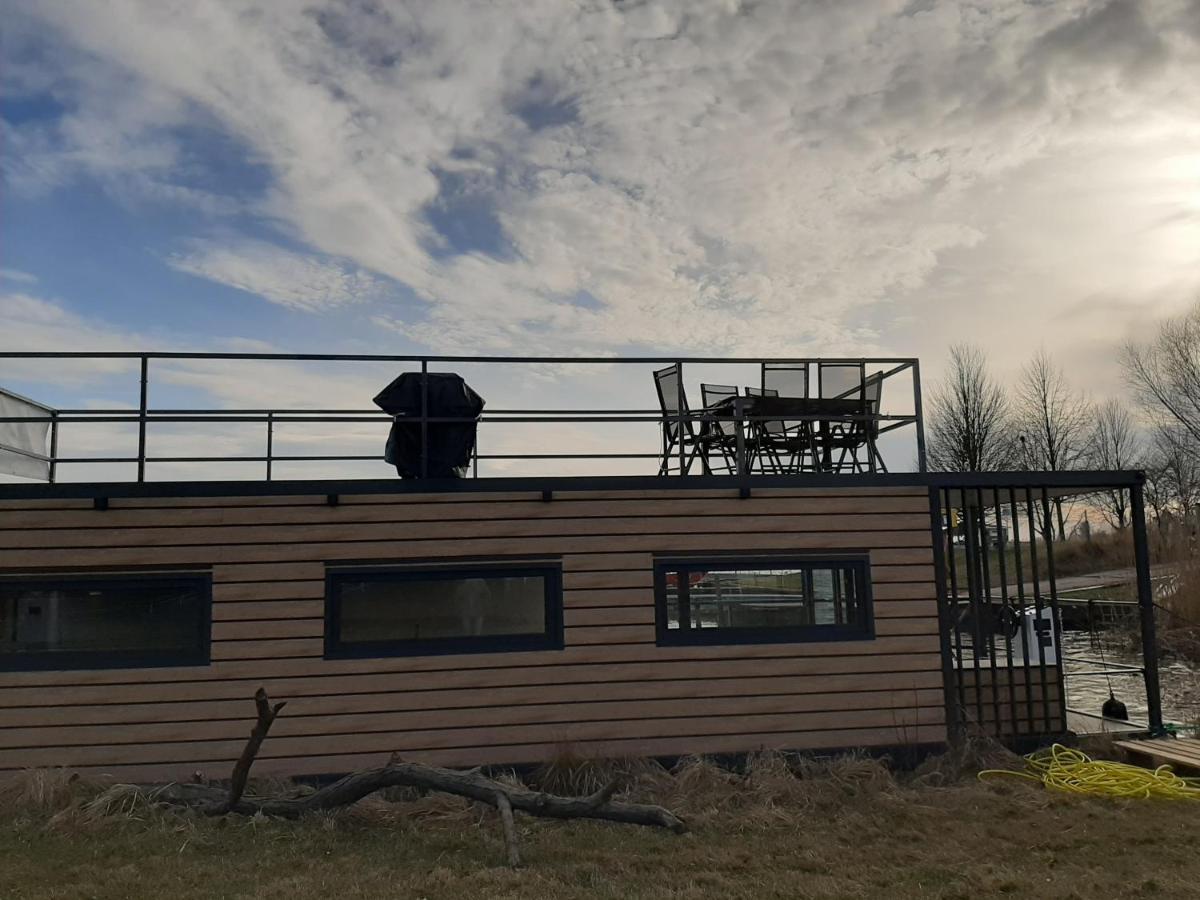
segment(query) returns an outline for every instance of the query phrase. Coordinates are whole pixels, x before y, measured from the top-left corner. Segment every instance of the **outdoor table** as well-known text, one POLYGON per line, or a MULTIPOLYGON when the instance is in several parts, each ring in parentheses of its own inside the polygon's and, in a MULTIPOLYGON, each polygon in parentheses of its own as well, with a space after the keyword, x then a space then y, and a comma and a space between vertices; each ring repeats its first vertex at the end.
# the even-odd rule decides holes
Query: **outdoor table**
POLYGON ((821 471, 832 471, 831 425, 838 422, 853 423, 864 415, 864 403, 859 399, 806 398, 752 395, 744 397, 729 397, 704 412, 720 416, 739 416, 737 424, 740 429, 745 423, 747 435, 761 437, 765 434, 765 426, 768 421, 798 422, 807 421, 815 423, 821 454, 821 471))

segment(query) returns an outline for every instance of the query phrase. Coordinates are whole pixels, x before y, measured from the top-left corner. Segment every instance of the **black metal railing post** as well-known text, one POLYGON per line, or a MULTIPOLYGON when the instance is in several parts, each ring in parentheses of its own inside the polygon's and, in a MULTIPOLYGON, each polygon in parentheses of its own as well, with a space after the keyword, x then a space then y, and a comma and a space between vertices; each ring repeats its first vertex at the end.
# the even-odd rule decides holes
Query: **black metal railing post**
MULTIPOLYGON (((1010 600, 1008 581, 1006 554, 1007 535, 1003 520, 1003 505, 998 487, 992 487, 992 503, 995 509, 996 521, 996 533, 1000 596, 1002 607, 1002 621, 1011 622, 1014 616, 1010 600)), ((1013 739, 1017 739, 1020 733, 1020 726, 1018 718, 1016 690, 1014 684, 1014 661, 1012 636, 1006 629, 1004 642, 1007 695, 1009 707, 1009 715, 1013 739)))
POLYGON ((421 424, 420 473, 422 478, 426 478, 428 471, 428 407, 429 399, 428 376, 428 361, 423 359, 421 363, 421 424))
POLYGON ((677 386, 678 422, 677 435, 679 450, 680 476, 687 474, 685 464, 686 457, 685 448, 686 444, 685 432, 686 396, 683 378, 684 374, 683 363, 677 360, 675 364, 677 368, 677 386))
POLYGON ((1013 528, 1013 550, 1014 580, 1017 597, 1017 619, 1020 624, 1019 631, 1022 659, 1022 676, 1025 688, 1025 697, 1026 723, 1028 734, 1032 735, 1035 730, 1031 659, 1027 621, 1026 593, 1024 579, 1024 563, 1022 553, 1021 524, 1016 497, 1016 486, 1010 486, 1009 491, 1009 500, 1010 522, 1013 528))
POLYGON ((967 706, 965 684, 965 660, 962 636, 961 615, 954 534, 956 523, 952 520, 957 514, 954 507, 950 488, 946 488, 944 494, 946 515, 949 520, 947 532, 949 539, 947 551, 949 581, 947 586, 953 635, 954 656, 957 675, 956 679, 958 698, 957 715, 964 721, 967 714, 967 706))
POLYGON ((926 449, 924 427, 921 383, 919 367, 919 362, 914 360, 912 364, 912 380, 914 395, 914 409, 918 463, 918 472, 923 473, 927 471, 926 449))
POLYGON ((736 471, 739 476, 747 475, 748 469, 746 451, 745 428, 745 398, 739 396, 734 398, 734 409, 736 432, 736 471))
MULTIPOLYGON (((955 627, 954 615, 951 609, 948 595, 947 540, 948 527, 944 517, 949 513, 943 510, 939 487, 929 487, 929 494, 931 529, 933 540, 933 552, 940 650, 942 665, 943 690, 948 743, 956 746, 963 737, 961 701, 957 698, 961 693, 961 672, 955 665, 950 633, 955 627)), ((952 540, 949 552, 953 553, 952 540)))
POLYGON ((271 482, 272 478, 273 446, 273 435, 274 413, 268 412, 266 418, 266 480, 271 482))
MULTIPOLYGON (((1066 707, 1065 664, 1055 568, 1053 538, 1053 522, 1051 518, 1051 504, 1047 489, 1043 486, 1041 490, 1041 506, 1047 526, 1044 536, 1049 595, 1048 602, 1051 618, 1051 634, 1054 644, 1061 717, 1060 726, 1065 733, 1066 727, 1066 707)), ((1042 684, 1043 702, 1049 705, 1049 685, 1042 684)))
POLYGON ((1154 599, 1150 571, 1150 560, 1145 518, 1143 486, 1140 482, 1130 487, 1130 512, 1132 522, 1137 590, 1140 618, 1143 659, 1143 672, 1146 690, 1149 725, 1152 734, 1157 735, 1164 733, 1159 678, 1154 599))
POLYGON ((49 459, 48 472, 48 483, 55 483, 57 472, 58 440, 58 415, 57 411, 51 411, 49 459))
POLYGON ((140 384, 138 452, 137 467, 137 482, 144 482, 146 465, 146 439, 148 395, 148 369, 149 357, 143 354, 140 358, 140 384))

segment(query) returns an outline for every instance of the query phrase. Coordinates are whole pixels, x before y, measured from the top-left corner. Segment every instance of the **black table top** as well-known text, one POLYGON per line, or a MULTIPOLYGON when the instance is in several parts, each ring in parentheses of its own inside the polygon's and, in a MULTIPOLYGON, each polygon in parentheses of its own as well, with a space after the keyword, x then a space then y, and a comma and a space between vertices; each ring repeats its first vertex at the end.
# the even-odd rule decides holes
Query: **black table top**
POLYGON ((724 415, 733 414, 735 399, 741 399, 743 412, 748 416, 777 416, 781 418, 804 416, 813 416, 834 418, 856 416, 862 416, 864 412, 862 401, 857 399, 805 398, 778 396, 750 396, 739 398, 729 397, 710 407, 708 411, 724 415))

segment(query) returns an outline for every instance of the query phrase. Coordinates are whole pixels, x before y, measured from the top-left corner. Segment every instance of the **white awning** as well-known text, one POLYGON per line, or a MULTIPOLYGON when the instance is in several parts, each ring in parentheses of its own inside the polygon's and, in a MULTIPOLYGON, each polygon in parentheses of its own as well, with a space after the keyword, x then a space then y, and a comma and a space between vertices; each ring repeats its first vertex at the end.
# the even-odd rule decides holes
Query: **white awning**
POLYGON ((50 466, 48 442, 52 412, 50 408, 0 388, 0 474, 11 475, 49 482, 50 466), (3 421, 9 417, 36 417, 39 421, 21 422, 3 421))

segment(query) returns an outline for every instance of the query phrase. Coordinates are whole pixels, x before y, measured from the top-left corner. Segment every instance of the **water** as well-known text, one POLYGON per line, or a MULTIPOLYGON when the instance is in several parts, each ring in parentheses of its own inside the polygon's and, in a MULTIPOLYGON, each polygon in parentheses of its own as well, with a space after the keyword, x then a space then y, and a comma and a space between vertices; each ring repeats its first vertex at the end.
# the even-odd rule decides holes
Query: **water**
MULTIPOLYGON (((1131 721, 1147 722, 1148 716, 1144 683, 1141 673, 1104 675, 1081 675, 1072 673, 1102 669, 1100 650, 1093 646, 1090 634, 1085 631, 1063 631, 1062 646, 1065 662, 1065 682, 1068 704, 1071 709, 1099 715, 1104 702, 1108 697, 1110 680, 1115 696, 1126 704, 1131 721)), ((1162 661, 1159 668, 1164 723, 1196 723, 1200 718, 1200 667, 1179 661, 1162 661)), ((1110 665, 1141 666, 1141 655, 1118 643, 1104 642, 1102 659, 1110 665)))

